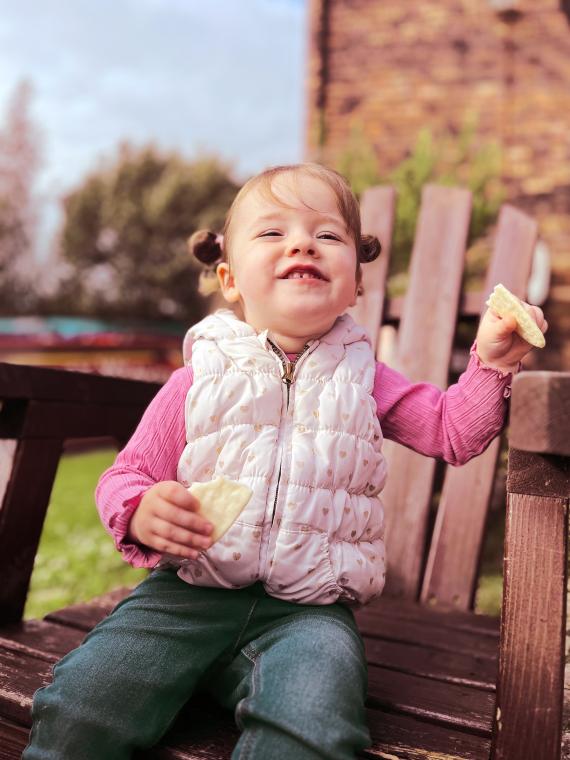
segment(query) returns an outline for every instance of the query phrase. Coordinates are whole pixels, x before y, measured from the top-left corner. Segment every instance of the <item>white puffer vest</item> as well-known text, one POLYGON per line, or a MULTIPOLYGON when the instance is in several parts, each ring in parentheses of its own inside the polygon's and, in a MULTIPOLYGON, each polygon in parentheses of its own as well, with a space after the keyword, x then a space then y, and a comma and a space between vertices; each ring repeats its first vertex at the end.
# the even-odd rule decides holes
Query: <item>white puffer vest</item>
POLYGON ((385 483, 386 465, 381 450, 383 440, 372 392, 376 365, 367 335, 347 314, 339 317, 328 334, 309 342, 293 368, 279 348, 272 345, 266 331, 260 334, 226 310, 220 310, 189 330, 184 343, 185 361, 193 364, 194 382, 186 398, 185 416, 187 443, 178 465, 178 480, 186 486, 222 475, 248 485, 254 491, 251 500, 226 534, 195 561, 184 562, 177 574, 194 585, 240 588, 261 580, 270 595, 297 603, 328 604, 337 601, 362 605, 381 593, 385 577, 384 514, 378 495, 385 483), (291 383, 283 378, 288 367, 291 383))

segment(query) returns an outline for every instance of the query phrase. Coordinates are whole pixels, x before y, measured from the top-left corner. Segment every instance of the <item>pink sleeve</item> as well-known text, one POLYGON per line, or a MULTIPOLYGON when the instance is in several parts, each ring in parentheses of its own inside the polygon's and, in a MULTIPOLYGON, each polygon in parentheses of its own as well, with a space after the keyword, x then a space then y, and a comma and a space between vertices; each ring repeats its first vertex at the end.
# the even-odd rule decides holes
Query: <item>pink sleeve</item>
POLYGON ((399 373, 378 361, 373 392, 384 436, 408 447, 421 454, 442 459, 451 465, 462 465, 482 452, 505 425, 507 410, 506 398, 510 395, 511 374, 504 374, 483 364, 475 353, 475 345, 471 350, 468 367, 455 384, 450 386, 445 392, 428 383, 412 383, 399 373))
POLYGON ((154 483, 166 480, 176 480, 178 460, 186 444, 184 406, 187 393, 192 384, 193 374, 189 365, 175 371, 148 406, 136 430, 124 449, 120 451, 113 465, 103 473, 96 488, 95 497, 100 517, 106 529, 113 537, 117 548, 127 562, 136 567, 154 567, 162 557, 159 553, 140 545, 129 542, 126 538, 129 522, 143 495, 154 483))

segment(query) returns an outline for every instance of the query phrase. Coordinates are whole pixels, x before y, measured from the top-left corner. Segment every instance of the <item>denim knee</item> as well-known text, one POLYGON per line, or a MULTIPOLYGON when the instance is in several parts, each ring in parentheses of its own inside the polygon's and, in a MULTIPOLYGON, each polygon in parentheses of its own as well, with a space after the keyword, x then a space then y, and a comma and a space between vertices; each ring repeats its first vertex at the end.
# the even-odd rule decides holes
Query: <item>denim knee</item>
POLYGON ((261 757, 285 747, 297 757, 322 757, 348 760, 370 744, 364 705, 367 682, 367 670, 362 641, 357 631, 337 619, 308 614, 297 616, 272 629, 248 644, 222 675, 219 683, 226 695, 226 706, 235 708, 236 721, 244 731, 240 744, 245 757, 261 757))

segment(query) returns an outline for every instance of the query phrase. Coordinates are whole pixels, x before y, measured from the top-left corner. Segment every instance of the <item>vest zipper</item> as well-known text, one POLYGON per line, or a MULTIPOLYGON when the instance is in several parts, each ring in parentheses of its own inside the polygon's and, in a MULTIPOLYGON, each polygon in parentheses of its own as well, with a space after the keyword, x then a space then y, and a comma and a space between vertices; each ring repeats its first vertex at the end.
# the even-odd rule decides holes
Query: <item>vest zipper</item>
POLYGON ((310 344, 306 343, 295 359, 291 362, 281 349, 268 338, 268 341, 272 349, 280 358, 283 368, 282 380, 285 384, 287 389, 287 401, 286 410, 288 411, 289 407, 290 393, 290 387, 294 380, 294 375, 297 364, 299 360, 306 352, 310 348, 310 344))
MULTIPOLYGON (((282 382, 286 384, 287 394, 286 410, 288 413, 290 398, 290 387, 294 381, 294 376, 297 363, 302 356, 309 350, 310 344, 306 343, 301 351, 292 362, 288 358, 278 346, 268 339, 272 349, 279 357, 283 366, 284 371, 282 377, 282 382)), ((271 517, 271 525, 273 525, 279 491, 282 468, 282 461, 279 462, 279 470, 274 500, 271 517)))

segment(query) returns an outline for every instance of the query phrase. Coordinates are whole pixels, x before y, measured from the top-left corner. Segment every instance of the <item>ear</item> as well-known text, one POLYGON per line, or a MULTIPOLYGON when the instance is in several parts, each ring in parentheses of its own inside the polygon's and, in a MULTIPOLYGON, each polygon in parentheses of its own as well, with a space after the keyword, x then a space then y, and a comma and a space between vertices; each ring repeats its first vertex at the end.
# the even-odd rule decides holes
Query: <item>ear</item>
POLYGON ((233 273, 230 270, 229 264, 226 262, 222 262, 216 266, 216 273, 224 299, 231 303, 235 303, 239 301, 240 295, 233 273))
POLYGON ((352 300, 349 305, 349 307, 354 307, 357 303, 357 298, 363 294, 362 279, 362 271, 359 265, 359 267, 356 276, 356 284, 354 296, 352 300))

